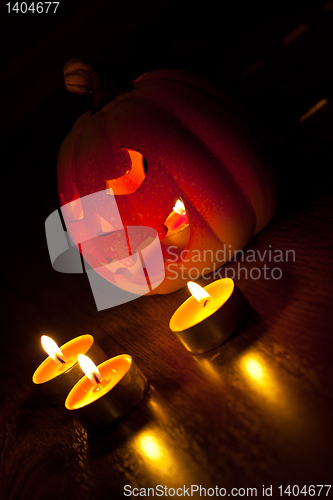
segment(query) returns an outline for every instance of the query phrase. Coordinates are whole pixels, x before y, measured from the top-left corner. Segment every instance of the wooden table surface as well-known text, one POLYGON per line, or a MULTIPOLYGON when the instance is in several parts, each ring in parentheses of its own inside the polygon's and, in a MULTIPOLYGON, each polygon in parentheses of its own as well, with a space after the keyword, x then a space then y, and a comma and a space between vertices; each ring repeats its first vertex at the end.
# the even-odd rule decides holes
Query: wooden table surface
MULTIPOLYGON (((1 383, 0 447, 1 451, 0 497, 5 500, 42 500, 65 499, 96 500, 124 498, 124 485, 134 488, 153 488, 159 485, 178 488, 200 485, 204 488, 225 488, 227 497, 233 488, 241 488, 239 496, 246 496, 246 488, 257 488, 257 496, 262 496, 262 488, 272 486, 273 498, 281 496, 278 486, 332 485, 333 360, 332 253, 332 101, 328 83, 332 81, 332 71, 326 72, 315 89, 310 84, 303 101, 296 99, 298 83, 285 70, 283 103, 288 99, 290 112, 283 127, 275 98, 282 85, 279 81, 270 93, 276 116, 268 123, 275 141, 272 154, 280 189, 280 200, 276 216, 265 229, 251 240, 246 249, 244 262, 231 261, 222 269, 236 272, 235 282, 251 303, 254 312, 242 330, 225 344, 206 354, 195 356, 188 353, 168 327, 170 317, 187 296, 185 289, 166 295, 149 296, 103 311, 97 312, 86 275, 61 274, 52 269, 45 240, 44 221, 58 207, 55 170, 56 153, 77 108, 69 109, 69 118, 59 127, 61 115, 70 101, 63 90, 57 90, 41 104, 36 102, 34 110, 27 110, 20 118, 4 137, 4 184, 11 193, 2 210, 3 238, 1 383), (109 357, 123 353, 130 353, 149 381, 149 391, 140 405, 120 423, 102 430, 86 431, 66 408, 49 404, 31 381, 32 373, 45 357, 40 344, 40 335, 50 335, 60 344, 84 333, 91 333, 109 357), (303 122, 296 119, 321 97, 329 99, 323 108, 303 122), (280 250, 284 261, 271 263, 268 250, 280 250), (252 250, 266 258, 252 262, 245 260, 252 250), (263 275, 263 266, 280 269, 273 274, 263 275)), ((268 115, 262 90, 274 79, 269 62, 258 76, 239 73, 238 92, 253 108, 257 103, 263 117, 268 115)), ((292 50, 304 55, 308 49, 306 44, 292 50)), ((289 65, 276 57, 276 63, 285 69, 289 65)))

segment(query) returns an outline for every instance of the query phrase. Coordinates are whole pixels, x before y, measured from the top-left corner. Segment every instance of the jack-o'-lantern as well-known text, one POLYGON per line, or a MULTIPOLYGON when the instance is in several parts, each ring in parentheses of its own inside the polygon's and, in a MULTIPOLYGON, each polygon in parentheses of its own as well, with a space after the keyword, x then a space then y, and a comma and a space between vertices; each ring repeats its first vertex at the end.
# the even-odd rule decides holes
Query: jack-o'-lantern
MULTIPOLYGON (((275 184, 268 164, 251 134, 229 110, 221 92, 203 79, 180 70, 154 70, 135 80, 131 89, 111 98, 103 88, 103 81, 93 67, 81 60, 71 60, 64 68, 67 89, 79 93, 92 93, 92 109, 78 119, 61 147, 58 162, 58 183, 60 202, 64 205, 96 192, 110 190, 115 197, 123 226, 147 226, 156 230, 163 250, 165 269, 165 280, 151 293, 169 293, 185 285, 188 279, 195 279, 193 268, 199 274, 206 274, 222 265, 221 247, 233 251, 243 249, 251 237, 263 228, 271 220, 276 204, 275 184)), ((112 234, 112 229, 100 218, 96 226, 96 238, 112 234)), ((76 218, 84 221, 84 213, 77 208, 76 218)))

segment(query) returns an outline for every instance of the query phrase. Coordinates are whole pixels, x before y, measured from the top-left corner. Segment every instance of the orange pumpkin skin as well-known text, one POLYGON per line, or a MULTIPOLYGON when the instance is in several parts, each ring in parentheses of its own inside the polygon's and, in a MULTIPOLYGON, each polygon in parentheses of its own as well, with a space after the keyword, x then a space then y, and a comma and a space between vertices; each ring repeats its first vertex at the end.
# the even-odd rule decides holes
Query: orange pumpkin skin
POLYGON ((276 206, 276 189, 274 179, 268 164, 252 135, 227 108, 219 89, 197 76, 177 70, 155 70, 134 81, 134 89, 118 96, 93 115, 87 112, 78 119, 60 149, 58 161, 58 186, 61 204, 71 201, 76 193, 81 197, 106 189, 106 180, 123 176, 129 165, 123 152, 126 148, 140 152, 146 160, 148 168, 145 180, 133 194, 117 195, 116 200, 124 226, 150 226, 158 232, 162 244, 167 233, 164 224, 178 197, 183 200, 189 221, 189 237, 183 257, 177 260, 173 251, 165 252, 165 279, 152 293, 169 293, 184 286, 189 279, 193 279, 193 268, 197 269, 199 274, 207 274, 222 265, 221 249, 226 248, 232 252, 244 248, 252 236, 265 227, 273 216, 276 206), (218 259, 207 259, 207 255, 215 255, 220 250, 218 259), (203 259, 198 257, 200 251, 203 259))

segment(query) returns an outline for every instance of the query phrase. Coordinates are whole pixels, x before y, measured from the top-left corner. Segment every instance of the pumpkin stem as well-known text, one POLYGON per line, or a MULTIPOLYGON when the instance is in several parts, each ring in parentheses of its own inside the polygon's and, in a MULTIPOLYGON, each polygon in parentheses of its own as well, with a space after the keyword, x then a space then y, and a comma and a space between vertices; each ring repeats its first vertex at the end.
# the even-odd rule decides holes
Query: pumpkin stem
POLYGON ((106 104, 121 92, 113 83, 106 79, 104 75, 85 59, 70 59, 65 65, 63 70, 66 89, 70 92, 87 96, 91 99, 91 114, 93 114, 101 109, 106 104))

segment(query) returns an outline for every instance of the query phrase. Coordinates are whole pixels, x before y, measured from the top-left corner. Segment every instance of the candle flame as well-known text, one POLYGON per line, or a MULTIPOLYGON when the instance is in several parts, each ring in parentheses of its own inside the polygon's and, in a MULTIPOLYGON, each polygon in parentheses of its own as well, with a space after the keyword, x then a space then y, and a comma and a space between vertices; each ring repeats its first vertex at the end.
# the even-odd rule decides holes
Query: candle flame
POLYGON ((212 301, 212 299, 211 295, 204 290, 204 288, 199 285, 191 281, 187 283, 188 288, 192 295, 200 304, 200 305, 204 307, 212 301))
POLYGON ((180 215, 185 215, 186 213, 185 206, 180 197, 176 202, 174 208, 173 206, 173 211, 180 215))
POLYGON ((79 354, 78 359, 81 368, 89 379, 90 379, 92 383, 97 384, 101 382, 102 377, 100 372, 97 367, 89 357, 85 355, 79 354))
POLYGON ((43 335, 41 338, 41 342, 44 349, 51 358, 57 363, 65 363, 66 359, 61 350, 54 340, 51 338, 47 336, 43 335))

